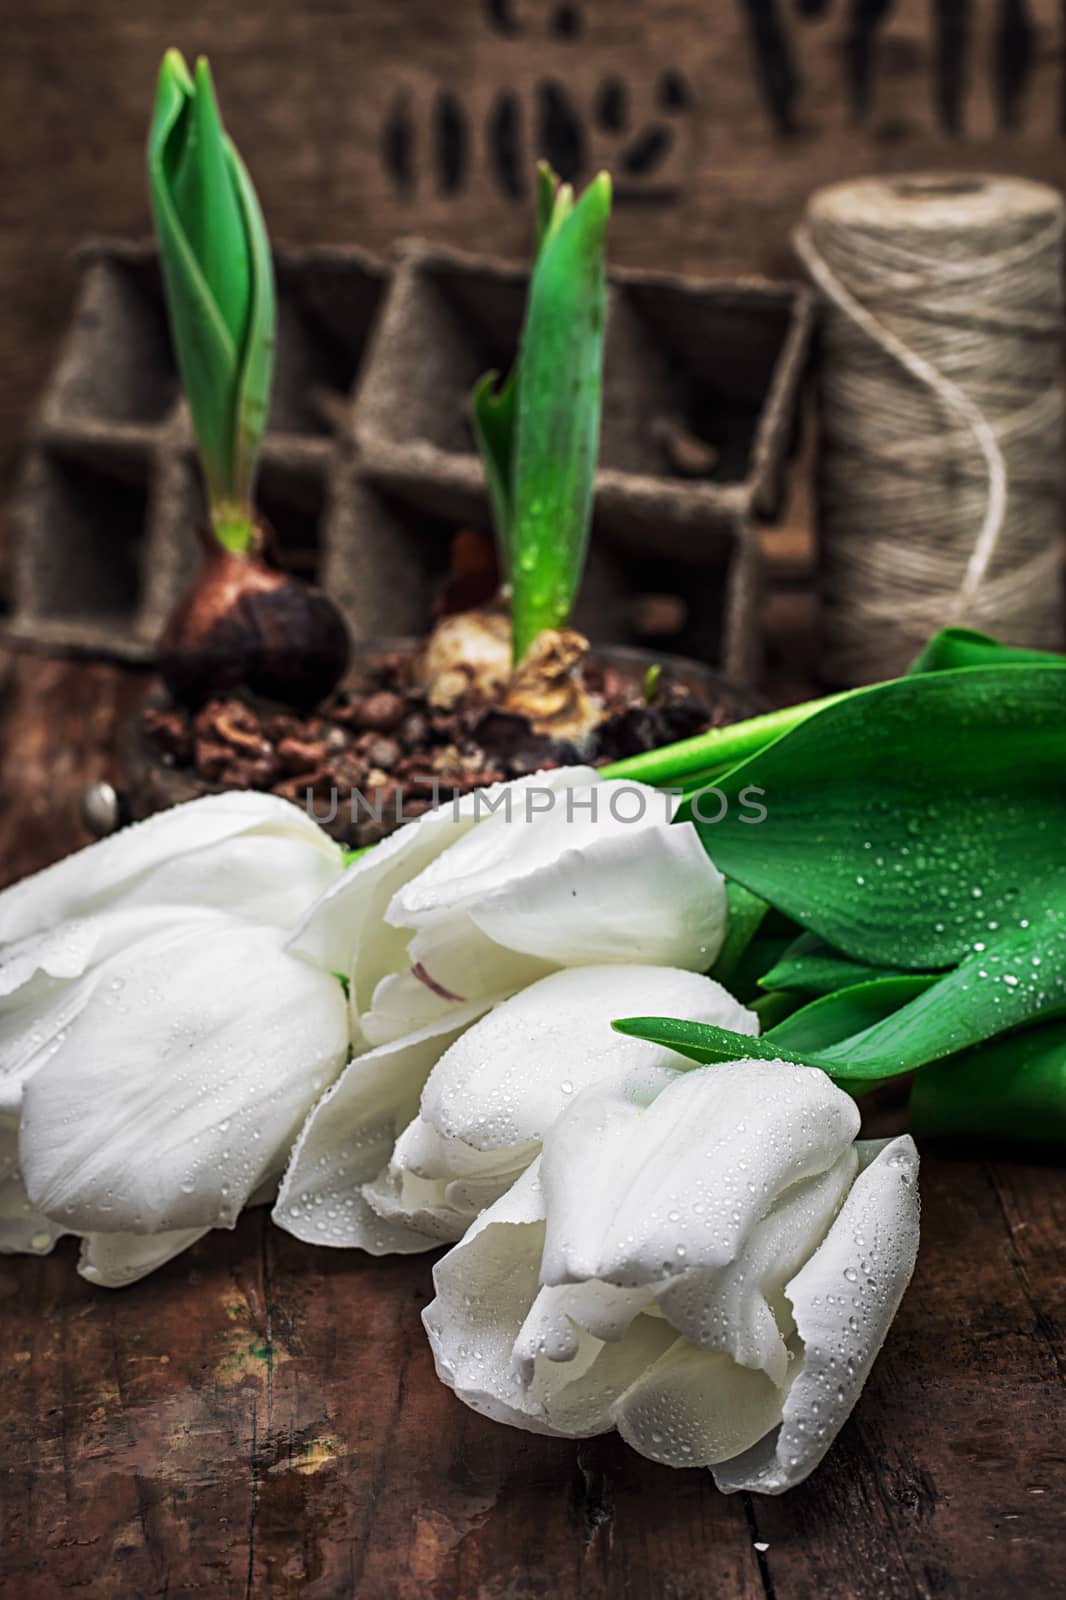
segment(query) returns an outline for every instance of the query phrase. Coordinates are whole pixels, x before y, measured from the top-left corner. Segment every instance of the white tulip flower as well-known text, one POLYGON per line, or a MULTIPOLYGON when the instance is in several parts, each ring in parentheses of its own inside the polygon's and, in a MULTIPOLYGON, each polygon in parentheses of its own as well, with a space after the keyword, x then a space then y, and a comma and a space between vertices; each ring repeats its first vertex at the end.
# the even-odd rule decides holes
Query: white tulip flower
POLYGON ((639 1006, 651 1014, 680 1015, 755 1035, 758 1020, 714 981, 689 971, 645 965, 603 965, 562 970, 539 980, 483 1015, 484 1005, 451 1012, 417 1033, 357 1056, 310 1114, 281 1187, 273 1219, 307 1242, 360 1247, 373 1253, 424 1250, 460 1238, 475 1217, 509 1188, 535 1157, 549 1128, 580 1091, 593 1083, 629 1084, 650 1095, 668 1082, 683 1064, 674 1051, 612 1031, 611 1020, 639 1006))
POLYGON ((231 793, 177 807, 86 849, 0 894, 0 1249, 46 1251, 64 1231, 83 1235, 81 1272, 111 1286, 131 1281, 183 1249, 211 1227, 232 1226, 243 1205, 275 1185, 306 1112, 348 1059, 348 1005, 340 981, 284 949, 294 925, 343 870, 342 852, 304 812, 273 796, 231 793))
POLYGON ((670 825, 678 799, 636 783, 604 780, 590 767, 552 770, 484 790, 437 808, 398 830, 353 865, 314 908, 290 946, 320 967, 349 975, 354 1037, 368 1047, 393 1042, 471 1006, 492 1004, 561 967, 637 962, 703 971, 712 966, 724 936, 727 915, 724 879, 707 857, 692 823, 670 825))
POLYGON ((668 1466, 710 1466, 721 1489, 779 1493, 802 1481, 822 1459, 857 1399, 911 1275, 918 1245, 917 1155, 910 1137, 856 1144, 858 1109, 822 1072, 781 1062, 744 1061, 676 1074, 654 1098, 613 1085, 587 1089, 549 1129, 541 1157, 434 1268, 436 1297, 424 1315, 439 1375, 467 1404, 488 1416, 535 1432, 582 1437, 617 1429, 635 1450, 668 1466))

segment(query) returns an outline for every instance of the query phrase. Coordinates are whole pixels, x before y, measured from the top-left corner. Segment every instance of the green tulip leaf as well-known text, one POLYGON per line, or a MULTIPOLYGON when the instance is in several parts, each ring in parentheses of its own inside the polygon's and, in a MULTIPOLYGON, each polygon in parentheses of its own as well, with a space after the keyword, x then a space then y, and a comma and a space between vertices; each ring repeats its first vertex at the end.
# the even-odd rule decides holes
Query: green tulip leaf
POLYGON ((759 1018, 760 1034, 765 1036, 772 1028, 802 1007, 804 1003, 803 997, 795 992, 776 990, 748 1001, 748 1007, 759 1018))
POLYGON ((1038 663, 1063 659, 1049 652, 1005 645, 991 637, 972 630, 960 628, 949 628, 939 632, 929 641, 908 671, 910 675, 958 669, 968 667, 1015 663, 1038 663))
POLYGON ((162 63, 147 150, 149 185, 175 354, 200 453, 215 532, 231 548, 246 548, 253 535, 252 491, 256 458, 265 424, 272 371, 276 320, 271 256, 263 220, 251 182, 222 125, 208 65, 201 59, 192 77, 179 51, 169 50, 162 63))
POLYGON ((1066 661, 1042 662, 929 673, 856 693, 821 710, 718 781, 729 808, 718 823, 694 822, 709 854, 723 872, 849 957, 867 966, 915 971, 950 967, 1008 920, 1038 919, 1066 878, 1066 661), (753 825, 743 796, 754 788, 768 814, 753 825))
POLYGON ((563 625, 569 614, 582 574, 590 524, 600 424, 606 296, 604 242, 611 201, 610 179, 602 173, 572 206, 565 188, 558 191, 532 274, 517 372, 510 508, 510 567, 515 661, 520 661, 541 631, 563 625))
POLYGON ((233 497, 239 506, 251 507, 260 444, 267 424, 275 351, 276 297, 271 249, 258 199, 246 168, 235 148, 229 143, 227 153, 240 204, 251 267, 251 302, 237 390, 234 442, 233 497))
POLYGON ((251 275, 245 247, 245 230, 240 199, 231 170, 227 138, 223 130, 209 65, 201 58, 188 88, 180 121, 164 143, 164 158, 170 177, 170 196, 188 244, 236 351, 243 347, 251 297, 251 275))
POLYGON ((556 175, 548 162, 542 160, 537 163, 536 175, 535 230, 536 253, 538 253, 552 223, 556 205, 556 198, 561 186, 556 175))
POLYGON ((739 964, 758 933, 761 925, 770 909, 768 903, 731 879, 726 885, 728 915, 726 936, 710 976, 726 987, 731 987, 739 964))
POLYGON ((762 995, 765 974, 777 964, 794 938, 794 933, 777 934, 760 930, 759 934, 749 943, 739 958, 726 988, 745 1004, 750 1005, 762 995))
POLYGON ((916 1076, 910 1098, 910 1119, 912 1130, 921 1137, 962 1136, 1060 1144, 1066 1141, 1066 1020, 1059 1020, 982 1045, 956 1057, 927 1066, 916 1076))
POLYGON ((836 1046, 882 1022, 921 995, 937 980, 928 974, 876 978, 821 996, 796 1010, 788 1017, 769 1029, 765 1036, 799 1052, 817 1054, 836 1046))
POLYGON ((785 1046, 777 1047, 770 1036, 754 1037, 715 1025, 664 1017, 638 1016, 614 1020, 612 1026, 616 1032, 670 1048, 696 1064, 709 1064, 749 1059, 784 1060, 798 1065, 821 1066, 820 1062, 785 1046))
MULTIPOLYGON (((867 695, 870 689, 858 689, 769 712, 662 747, 613 762, 601 769, 604 776, 631 779, 682 790, 686 795, 705 785, 717 783, 717 779, 808 720, 823 713, 829 707, 867 695)), ((961 629, 947 629, 935 636, 908 672, 912 675, 970 667, 1018 664, 1062 664, 1066 659, 1061 655, 1006 646, 986 636, 961 629)))
POLYGON ((842 1085, 871 1084, 905 1074, 994 1038, 1066 1014, 1066 893, 1059 904, 1034 921, 1022 918, 971 953, 955 970, 940 977, 885 978, 828 996, 779 1024, 759 1041, 710 1025, 669 1018, 628 1018, 613 1024, 619 1032, 666 1045, 693 1060, 707 1062, 759 1057, 784 1059, 821 1068, 842 1085), (858 1023, 858 1030, 844 1035, 841 1030, 858 1023))
POLYGON ((516 410, 516 373, 513 369, 504 384, 498 388, 499 374, 495 371, 488 372, 479 380, 473 392, 471 406, 475 435, 485 471, 500 561, 501 578, 509 583, 513 567, 511 488, 516 410))
POLYGON ((203 273, 173 199, 171 181, 189 120, 188 109, 195 91, 184 62, 176 51, 168 51, 160 72, 155 111, 148 147, 150 186, 176 356, 199 445, 210 498, 221 497, 226 480, 230 409, 237 368, 237 353, 234 341, 203 273))
POLYGON ((976 1046, 986 1040, 1066 1012, 1066 897, 1061 904, 1032 921, 1023 917, 976 948, 955 970, 939 978, 911 1002, 860 1034, 823 1050, 820 1055, 838 1080, 848 1077, 891 1077, 976 1046))
MULTIPOLYGON (((516 360, 506 380, 501 385, 498 371, 489 371, 476 383, 471 399, 473 428, 485 471, 500 560, 500 571, 505 582, 511 583, 514 566, 514 553, 512 549, 513 517, 512 495, 517 414, 519 360, 516 360)), ((572 192, 569 186, 562 186, 548 163, 543 161, 537 164, 534 268, 545 240, 572 207, 572 192)))
POLYGON ((856 962, 836 951, 815 934, 803 933, 788 946, 780 959, 760 980, 760 986, 767 990, 794 990, 817 994, 827 994, 865 982, 887 977, 902 975, 902 968, 886 969, 856 962))

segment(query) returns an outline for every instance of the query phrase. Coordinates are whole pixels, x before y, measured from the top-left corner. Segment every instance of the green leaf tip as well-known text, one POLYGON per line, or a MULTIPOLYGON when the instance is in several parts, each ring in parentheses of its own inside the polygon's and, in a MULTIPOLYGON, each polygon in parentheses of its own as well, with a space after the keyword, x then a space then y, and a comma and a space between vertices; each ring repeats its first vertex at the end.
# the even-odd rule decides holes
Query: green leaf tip
POLYGON ((499 388, 494 374, 484 376, 473 391, 472 404, 475 431, 485 468, 502 568, 511 583, 514 659, 520 661, 541 631, 565 625, 582 575, 591 516, 601 414, 603 348, 606 313, 605 234, 612 201, 609 175, 601 173, 576 201, 570 184, 561 184, 546 163, 538 164, 536 184, 536 252, 531 274, 519 356, 507 381, 499 388))
POLYGON ((537 164, 536 193, 536 247, 538 251, 551 222, 559 180, 548 162, 540 159, 537 164))
POLYGON ((193 80, 181 51, 175 47, 170 47, 165 51, 160 70, 160 80, 166 77, 168 81, 173 79, 182 92, 191 95, 194 89, 193 80))
POLYGON ((619 1019, 612 1022, 612 1028, 618 1033, 666 1046, 699 1066, 747 1060, 785 1060, 797 1065, 811 1065, 811 1059, 779 1046, 769 1039, 743 1034, 711 1024, 696 1023, 674 1018, 648 1016, 619 1019))
POLYGON ((149 185, 174 348, 205 475, 215 534, 231 549, 248 549, 254 536, 253 486, 256 461, 265 421, 272 372, 275 329, 273 267, 264 222, 250 178, 224 129, 208 60, 200 56, 192 74, 179 50, 169 48, 162 59, 147 150, 149 185))

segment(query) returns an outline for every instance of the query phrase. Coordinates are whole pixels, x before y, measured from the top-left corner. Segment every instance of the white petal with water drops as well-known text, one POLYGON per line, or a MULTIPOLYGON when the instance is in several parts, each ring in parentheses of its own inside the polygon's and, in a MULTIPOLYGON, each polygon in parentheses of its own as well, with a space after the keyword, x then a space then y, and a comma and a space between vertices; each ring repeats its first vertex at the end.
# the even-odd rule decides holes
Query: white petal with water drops
POLYGON ((97 913, 118 902, 156 904, 175 895, 182 901, 215 904, 217 868, 224 855, 220 847, 241 837, 254 838, 269 851, 277 844, 289 865, 301 861, 308 883, 254 884, 256 854, 240 854, 246 865, 239 876, 279 912, 277 920, 294 919, 341 869, 341 851, 303 810, 277 797, 253 792, 231 792, 203 798, 162 812, 83 849, 0 892, 0 945, 53 928, 65 920, 97 913), (155 875, 162 874, 165 893, 152 886, 155 875))
POLYGON ((672 1080, 646 1111, 622 1094, 585 1093, 555 1126, 545 1148, 541 1177, 549 1207, 543 1271, 544 1282, 558 1283, 593 1277, 626 1284, 662 1282, 683 1269, 724 1267, 733 1261, 756 1223, 787 1187, 828 1170, 849 1146, 860 1126, 856 1104, 820 1071, 783 1062, 747 1061, 694 1070, 672 1080))
POLYGON ((0 1252, 48 1254, 58 1239, 64 1236, 65 1230, 31 1205, 23 1180, 18 1157, 18 1118, 0 1115, 0 1252))
POLYGON ((374 1254, 426 1250, 438 1242, 409 1219, 395 1225, 383 1219, 365 1200, 362 1186, 379 1175, 388 1163, 397 1133, 413 1113, 428 1072, 442 1051, 483 1010, 478 1005, 436 1020, 410 1035, 355 1057, 311 1112, 295 1144, 272 1217, 281 1228, 310 1243, 362 1248, 374 1254))
POLYGON ((888 1332, 914 1268, 919 1241, 918 1156, 912 1139, 906 1135, 889 1140, 862 1142, 856 1147, 861 1170, 825 1240, 786 1288, 798 1336, 796 1372, 784 1402, 781 1428, 743 1455, 715 1470, 716 1483, 726 1492, 781 1493, 806 1477, 819 1463, 849 1415, 888 1332))
POLYGON ((149 939, 117 959, 67 1030, 61 1046, 27 1083, 20 1136, 21 1163, 29 1195, 37 1207, 70 1229, 82 1232, 152 1232, 232 1225, 245 1202, 272 1172, 279 1171, 307 1111, 340 1069, 349 1051, 346 1006, 339 982, 284 952, 281 931, 256 927, 219 913, 208 913, 149 939))

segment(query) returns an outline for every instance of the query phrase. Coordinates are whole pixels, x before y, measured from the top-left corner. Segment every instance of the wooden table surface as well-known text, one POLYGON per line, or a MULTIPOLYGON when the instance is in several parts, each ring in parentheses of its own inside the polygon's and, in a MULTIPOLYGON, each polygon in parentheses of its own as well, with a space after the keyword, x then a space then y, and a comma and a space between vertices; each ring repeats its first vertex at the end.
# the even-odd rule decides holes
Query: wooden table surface
MULTIPOLYGON (((246 1214, 234 1233, 217 1233, 146 1281, 120 1292, 94 1289, 75 1276, 72 1240, 44 1260, 7 1257, 0 1263, 1 1595, 24 1600, 90 1592, 96 1598, 301 1596, 308 1600, 525 1600, 529 1596, 800 1600, 840 1596, 1044 1596, 1064 1593, 1062 1545, 1066 1466, 1063 1401, 1066 1372, 1066 1171, 978 1152, 923 1153, 921 1251, 915 1279, 856 1411, 815 1477, 783 1499, 719 1495, 707 1474, 658 1469, 610 1438, 574 1443, 541 1439, 496 1426, 466 1410, 435 1379, 418 1312, 429 1297, 431 1257, 378 1261, 304 1246, 272 1226, 265 1210, 246 1214)), ((116 736, 144 681, 111 668, 21 657, 11 661, 0 716, 0 865, 6 882, 82 843, 76 799, 84 781, 111 773, 116 736)))

